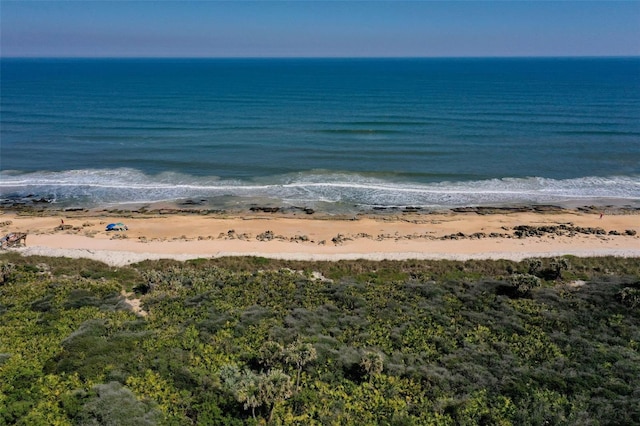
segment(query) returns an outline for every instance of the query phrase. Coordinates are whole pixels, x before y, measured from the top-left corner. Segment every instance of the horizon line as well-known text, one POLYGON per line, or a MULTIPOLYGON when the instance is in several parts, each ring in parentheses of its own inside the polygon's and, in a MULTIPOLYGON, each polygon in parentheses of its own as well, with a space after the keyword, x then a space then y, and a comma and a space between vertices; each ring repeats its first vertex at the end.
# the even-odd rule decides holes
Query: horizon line
POLYGON ((484 56, 480 55, 468 56, 367 56, 24 56, 12 55, 6 56, 0 55, 0 60, 5 59, 103 59, 209 59, 249 59, 253 60, 272 59, 348 59, 352 60, 365 59, 525 59, 584 58, 586 59, 591 58, 595 59, 600 58, 640 58, 640 54, 635 55, 508 55, 490 55, 484 56))

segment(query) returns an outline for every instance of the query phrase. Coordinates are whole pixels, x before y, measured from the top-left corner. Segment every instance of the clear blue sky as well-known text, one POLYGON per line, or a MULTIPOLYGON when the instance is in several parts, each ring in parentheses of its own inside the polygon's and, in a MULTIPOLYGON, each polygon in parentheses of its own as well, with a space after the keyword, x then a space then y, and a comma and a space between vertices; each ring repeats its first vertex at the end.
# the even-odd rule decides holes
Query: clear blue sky
POLYGON ((640 0, 629 1, 431 2, 346 2, 300 2, 126 1, 24 1, 0 0, 1 37, 0 55, 6 57, 323 57, 464 56, 640 56, 640 0))

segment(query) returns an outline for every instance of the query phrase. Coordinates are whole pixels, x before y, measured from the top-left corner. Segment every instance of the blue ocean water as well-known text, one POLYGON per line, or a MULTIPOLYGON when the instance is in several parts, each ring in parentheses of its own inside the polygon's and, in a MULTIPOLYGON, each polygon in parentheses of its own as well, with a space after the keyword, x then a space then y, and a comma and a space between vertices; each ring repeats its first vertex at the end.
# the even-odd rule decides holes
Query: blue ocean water
POLYGON ((88 206, 190 199, 207 200, 212 205, 243 205, 257 202, 328 208, 392 206, 444 207, 482 205, 582 202, 609 199, 636 206, 640 205, 640 58, 393 59, 1 59, 0 198, 45 197, 59 204, 88 206))

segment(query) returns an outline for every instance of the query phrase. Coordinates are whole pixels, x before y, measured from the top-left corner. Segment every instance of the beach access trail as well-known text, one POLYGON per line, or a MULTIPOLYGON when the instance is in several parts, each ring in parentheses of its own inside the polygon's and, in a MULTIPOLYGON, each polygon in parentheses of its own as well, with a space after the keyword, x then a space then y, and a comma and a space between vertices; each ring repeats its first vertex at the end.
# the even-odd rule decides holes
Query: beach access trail
POLYGON ((28 232, 28 246, 14 249, 24 255, 58 256, 95 259, 116 267, 145 260, 167 258, 181 260, 230 256, 255 256, 294 260, 341 260, 364 259, 374 260, 441 259, 459 260, 476 259, 499 259, 520 260, 532 257, 546 257, 563 255, 640 257, 640 214, 604 214, 570 210, 549 213, 524 212, 487 214, 446 212, 425 214, 365 215, 346 218, 325 216, 259 213, 226 215, 218 214, 159 214, 55 211, 36 214, 6 211, 0 217, 0 232, 28 232), (113 222, 124 222, 128 231, 105 231, 106 225, 113 222))

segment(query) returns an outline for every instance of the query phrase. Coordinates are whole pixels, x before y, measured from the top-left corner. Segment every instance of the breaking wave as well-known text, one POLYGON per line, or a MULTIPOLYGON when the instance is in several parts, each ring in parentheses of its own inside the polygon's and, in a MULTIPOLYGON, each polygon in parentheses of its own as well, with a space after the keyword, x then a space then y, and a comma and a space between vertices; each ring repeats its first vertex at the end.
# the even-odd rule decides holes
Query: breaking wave
POLYGON ((5 200, 26 197, 40 197, 61 205, 95 206, 132 203, 148 203, 189 199, 211 200, 217 197, 229 197, 242 200, 268 199, 285 204, 294 205, 336 204, 357 206, 362 208, 373 207, 412 206, 430 208, 445 208, 482 205, 584 202, 601 199, 615 199, 631 204, 640 204, 640 176, 585 177, 559 180, 539 177, 494 179, 470 181, 445 181, 434 183, 399 181, 393 178, 316 170, 307 172, 275 176, 247 181, 220 179, 216 177, 200 177, 168 172, 150 176, 137 170, 124 168, 107 170, 78 170, 26 173, 7 171, 0 172, 0 198, 5 200))

